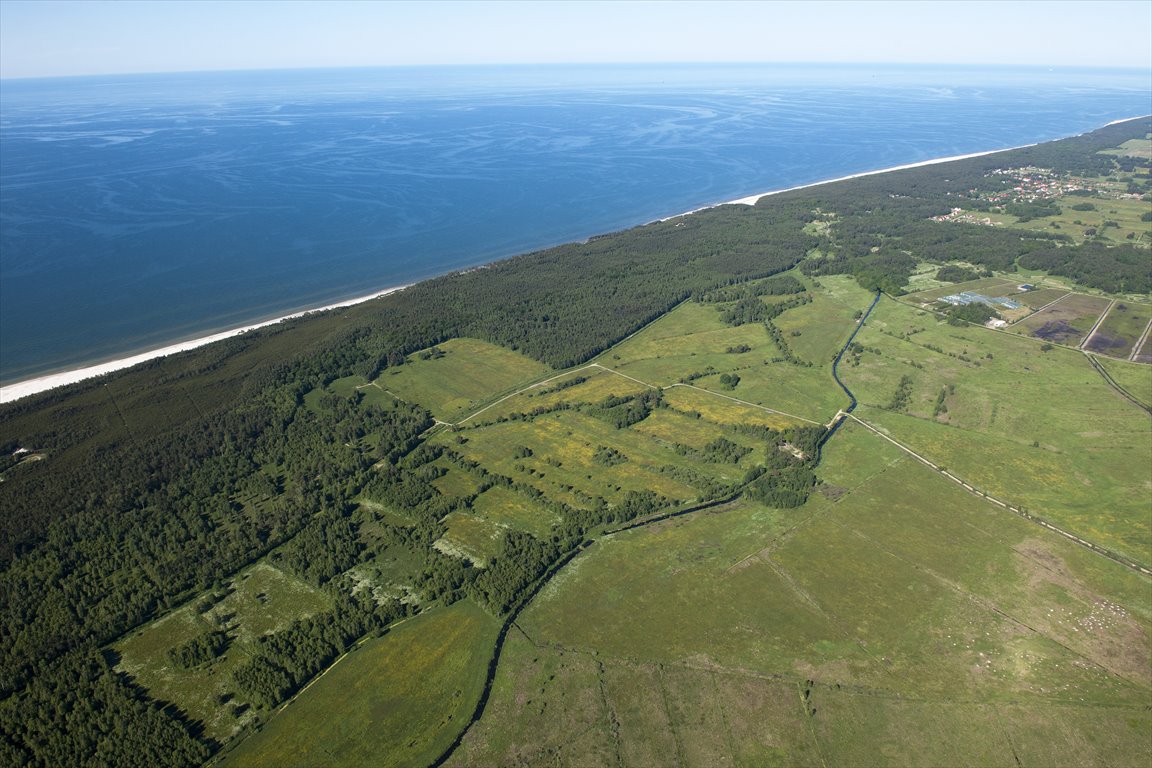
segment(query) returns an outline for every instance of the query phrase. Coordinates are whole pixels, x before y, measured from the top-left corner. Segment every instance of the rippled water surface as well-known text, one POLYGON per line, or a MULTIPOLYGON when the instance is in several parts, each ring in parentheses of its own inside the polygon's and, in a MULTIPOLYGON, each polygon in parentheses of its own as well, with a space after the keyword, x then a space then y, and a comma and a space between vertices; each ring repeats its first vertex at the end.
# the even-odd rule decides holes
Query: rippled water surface
POLYGON ((333 70, 4 81, 0 87, 0 378, 9 382, 348 297, 743 196, 938 157, 1002 148, 1071 135, 1150 111, 1148 72, 804 67, 632 67, 333 70))

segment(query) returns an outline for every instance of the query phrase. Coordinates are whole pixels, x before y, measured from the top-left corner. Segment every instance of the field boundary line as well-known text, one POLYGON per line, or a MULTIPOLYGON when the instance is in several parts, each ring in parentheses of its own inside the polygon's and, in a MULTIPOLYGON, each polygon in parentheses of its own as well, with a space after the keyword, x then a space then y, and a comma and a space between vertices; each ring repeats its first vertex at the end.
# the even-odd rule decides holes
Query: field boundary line
POLYGON ((820 425, 820 422, 758 404, 705 389, 686 382, 678 382, 667 386, 663 389, 670 389, 676 387, 685 387, 710 395, 724 399, 754 408, 800 420, 815 425, 820 425))
POLYGON ((1136 362, 1135 359, 1144 345, 1152 331, 1152 319, 1150 319, 1142 334, 1133 347, 1131 353, 1127 359, 1131 362, 1136 362))
POLYGON ((1140 401, 1117 382, 1114 379, 1099 362, 1092 353, 1082 350, 1083 353, 1093 367, 1101 376, 1107 384, 1132 403, 1146 412, 1152 416, 1152 409, 1140 401))
POLYGON ((614 374, 638 384, 647 388, 660 390, 664 388, 643 381, 615 369, 606 367, 599 363, 594 363, 589 364, 589 367, 595 367, 606 372, 614 374))
POLYGON ((901 449, 940 474, 956 483, 972 494, 999 506, 1027 520, 1043 527, 1119 564, 1144 575, 1152 576, 1152 569, 1056 526, 1034 515, 1019 507, 1013 506, 976 488, 957 476, 935 464, 923 456, 889 436, 873 425, 852 414, 847 414, 849 418, 901 449))
POLYGON ((1055 299, 1016 321, 1013 322, 1006 325, 1005 328, 1012 327, 1046 310, 1056 304, 1066 299, 1070 296, 1075 294, 1075 292, 1070 290, 1066 294, 1055 299))
POLYGON ((547 384, 565 376, 583 371, 593 367, 599 367, 594 363, 590 363, 578 368, 573 368, 556 374, 550 377, 523 387, 496 400, 453 423, 443 422, 449 426, 458 426, 507 400, 520 395, 530 390, 547 384))
POLYGON ((1097 319, 1097 321, 1082 341, 1079 346, 1081 350, 1085 349, 1107 317, 1113 308, 1117 303, 1117 299, 1112 299, 1109 304, 1097 319))

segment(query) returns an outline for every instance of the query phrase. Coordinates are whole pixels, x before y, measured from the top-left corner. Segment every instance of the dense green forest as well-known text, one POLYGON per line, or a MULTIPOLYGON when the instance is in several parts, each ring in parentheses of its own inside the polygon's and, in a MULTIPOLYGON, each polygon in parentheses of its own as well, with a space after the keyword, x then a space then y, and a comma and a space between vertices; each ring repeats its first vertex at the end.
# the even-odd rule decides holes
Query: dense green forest
MULTIPOLYGON (((581 507, 547 501, 560 521, 549 540, 509 531, 497 556, 482 570, 433 549, 448 514, 471 501, 441 494, 430 484, 443 460, 471 472, 481 490, 500 485, 531 495, 533 489, 422 442, 434 422, 428 412, 397 400, 386 407, 363 402, 363 395, 308 397, 335 380, 356 374, 371 379, 419 351, 462 335, 500 344, 560 370, 588 360, 690 297, 721 304, 725 324, 764 323, 788 362, 803 365, 772 320, 811 299, 788 275, 750 288, 746 283, 800 266, 807 275, 853 274, 863 287, 900 293, 917 261, 963 261, 996 270, 1040 268, 1107 291, 1152 291, 1147 248, 1068 243, 1060 236, 932 222, 975 188, 989 189, 988 172, 1010 162, 1099 175, 1115 168, 1115 158, 1096 153, 1149 130, 1145 121, 1113 126, 1074 139, 941 166, 873 176, 764 198, 757 206, 726 206, 503 261, 484 268, 438 278, 376 301, 301 319, 0 407, 0 456, 25 448, 39 458, 6 468, 0 486, 0 634, 0 765, 185 765, 200 763, 220 747, 181 712, 150 697, 116 668, 108 644, 264 556, 333 597, 335 607, 267 638, 235 679, 254 705, 270 707, 283 701, 366 633, 383 631, 411 609, 397 601, 379 604, 349 595, 337 577, 386 546, 405 548, 421 563, 415 587, 427 601, 472 597, 496 615, 512 611, 531 584, 598 526, 617 524, 667 509, 671 502, 653 493, 634 492, 613 506, 598 498, 581 507), (360 497, 374 498, 407 515, 410 526, 380 521, 373 539, 362 536, 354 515, 360 497)), ((822 429, 784 434, 763 430, 771 465, 735 486, 714 488, 716 498, 744 487, 751 497, 782 508, 801 505, 815 483, 814 464, 822 429), (774 448, 786 442, 801 456, 774 448)), ((663 406, 659 390, 601 401, 587 413, 618 428, 636 423, 663 406)), ((227 636, 209 634, 173 651, 172 664, 191 667, 209 662, 227 647, 227 636)), ((710 460, 740 461, 742 448, 726 441, 707 445, 710 460)))

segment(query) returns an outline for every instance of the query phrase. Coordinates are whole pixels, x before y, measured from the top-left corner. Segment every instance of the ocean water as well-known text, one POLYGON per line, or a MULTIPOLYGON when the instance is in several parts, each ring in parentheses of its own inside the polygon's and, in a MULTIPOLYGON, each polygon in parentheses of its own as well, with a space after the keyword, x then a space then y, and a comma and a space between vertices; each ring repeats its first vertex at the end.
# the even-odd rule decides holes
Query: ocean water
POLYGON ((744 196, 939 157, 1011 147, 1085 132, 1109 122, 1152 112, 1152 75, 1148 71, 804 66, 687 66, 412 68, 215 73, 0 81, 0 381, 9 382, 109 359, 572 240, 744 196))

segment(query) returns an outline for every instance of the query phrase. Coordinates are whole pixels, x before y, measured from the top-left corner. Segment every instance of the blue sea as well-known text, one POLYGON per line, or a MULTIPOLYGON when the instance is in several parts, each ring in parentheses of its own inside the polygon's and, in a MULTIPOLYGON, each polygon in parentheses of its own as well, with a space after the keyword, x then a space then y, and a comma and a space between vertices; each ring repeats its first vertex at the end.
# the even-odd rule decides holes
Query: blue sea
POLYGON ((410 68, 237 72, 0 81, 0 380, 6 383, 109 359, 386 288, 744 196, 939 157, 1010 147, 1082 133, 1119 119, 1152 113, 1150 71, 900 67, 651 65, 641 66, 410 68))

